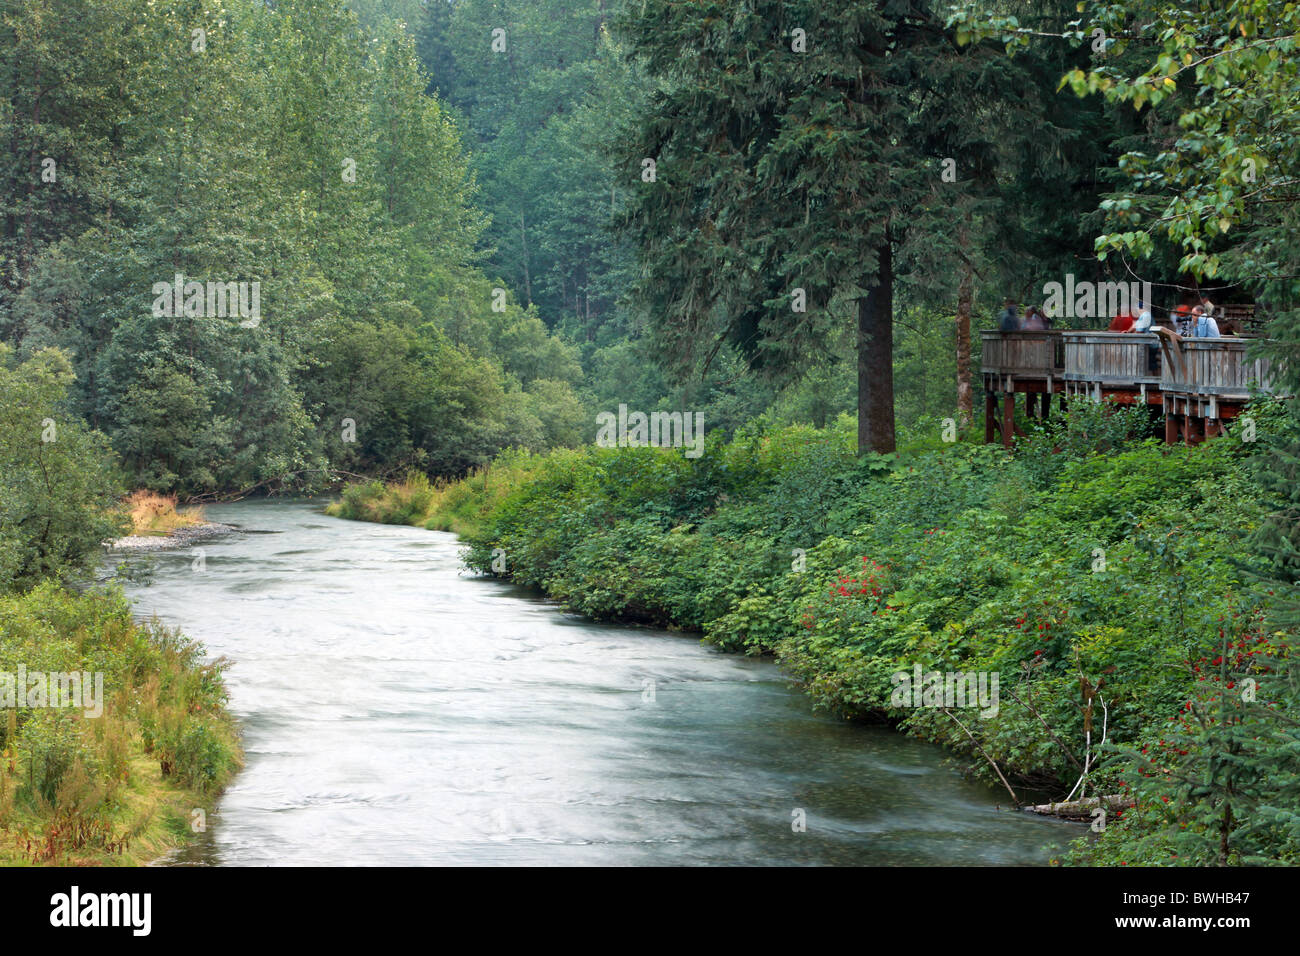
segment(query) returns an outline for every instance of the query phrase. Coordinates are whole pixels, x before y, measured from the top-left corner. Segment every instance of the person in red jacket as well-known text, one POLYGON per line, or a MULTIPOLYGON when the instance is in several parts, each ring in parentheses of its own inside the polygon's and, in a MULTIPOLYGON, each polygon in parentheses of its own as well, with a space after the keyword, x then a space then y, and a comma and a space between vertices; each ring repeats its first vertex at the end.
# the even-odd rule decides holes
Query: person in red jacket
POLYGON ((1108 329, 1111 332, 1128 332, 1132 330, 1137 318, 1132 312, 1126 311, 1115 316, 1112 320, 1108 329))

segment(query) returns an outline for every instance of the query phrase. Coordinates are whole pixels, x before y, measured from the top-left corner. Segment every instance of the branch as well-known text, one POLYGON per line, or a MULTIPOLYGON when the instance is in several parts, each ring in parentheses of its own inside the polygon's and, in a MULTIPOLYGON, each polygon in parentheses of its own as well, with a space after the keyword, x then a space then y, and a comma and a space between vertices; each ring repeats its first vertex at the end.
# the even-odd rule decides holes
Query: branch
POLYGON ((1007 692, 1018 702, 1030 710, 1033 715, 1038 718, 1051 738, 1062 750, 1079 770, 1083 771, 1083 765, 1064 744, 1053 731, 1046 721, 1034 707, 1019 698, 1009 687, 1007 692))
POLYGON ((978 741, 962 723, 946 707, 941 710, 961 727, 977 749, 991 765, 1006 788, 1016 806, 1020 806, 1021 802, 996 763, 988 754, 978 741))

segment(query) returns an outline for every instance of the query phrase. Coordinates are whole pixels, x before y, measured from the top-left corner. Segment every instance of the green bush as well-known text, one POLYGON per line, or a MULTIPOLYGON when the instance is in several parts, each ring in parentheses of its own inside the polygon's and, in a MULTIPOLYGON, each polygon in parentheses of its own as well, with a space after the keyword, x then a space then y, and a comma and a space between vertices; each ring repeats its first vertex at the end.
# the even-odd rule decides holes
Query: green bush
POLYGON ((103 542, 126 534, 130 524, 115 507, 122 490, 103 436, 88 429, 65 410, 68 390, 75 378, 66 354, 46 348, 19 365, 13 361, 11 348, 0 342, 0 495, 0 591, 29 588, 48 576, 62 578, 84 574, 102 553, 103 542))

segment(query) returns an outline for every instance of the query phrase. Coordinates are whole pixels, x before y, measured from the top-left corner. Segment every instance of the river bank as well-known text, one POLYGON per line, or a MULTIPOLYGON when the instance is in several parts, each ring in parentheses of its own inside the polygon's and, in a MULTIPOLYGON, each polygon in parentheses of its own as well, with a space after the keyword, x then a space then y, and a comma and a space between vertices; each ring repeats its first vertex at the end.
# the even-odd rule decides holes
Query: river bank
POLYGON ((843 716, 884 720, 962 754, 970 771, 1025 805, 1031 787, 1048 791, 1047 803, 1120 793, 1137 806, 1111 814, 1103 833, 1077 840, 1063 860, 1086 864, 1159 864, 1284 857, 1292 851, 1284 831, 1240 827, 1238 857, 1214 828, 1219 796, 1191 791, 1180 781, 1217 773, 1217 754, 1230 745, 1260 761, 1272 760, 1288 733, 1273 709, 1221 693, 1246 681, 1267 685, 1270 702, 1284 708, 1267 676, 1285 667, 1285 639, 1261 626, 1267 595, 1242 579, 1247 535, 1264 514, 1248 445, 1225 440, 1170 450, 1145 441, 1141 410, 1109 413, 1090 405, 1071 415, 1068 430, 1029 436, 1014 456, 986 446, 915 441, 896 457, 854 455, 850 422, 834 429, 743 430, 730 444, 714 442, 695 463, 658 448, 582 449, 543 456, 508 456, 457 484, 357 485, 345 492, 334 514, 465 530, 470 568, 535 588, 596 619, 639 621, 696 632, 722 649, 773 655, 821 707, 843 716), (995 701, 952 700, 951 677, 984 680, 1001 692, 995 701), (931 690, 899 693, 918 668, 931 690), (1233 727, 1252 727, 1243 744, 1233 727))
POLYGON ((222 661, 210 661, 200 645, 153 621, 134 622, 124 599, 117 593, 74 593, 49 582, 21 595, 0 595, 0 689, 9 717, 0 730, 0 865, 145 865, 191 840, 242 762, 236 728, 227 710, 222 661))

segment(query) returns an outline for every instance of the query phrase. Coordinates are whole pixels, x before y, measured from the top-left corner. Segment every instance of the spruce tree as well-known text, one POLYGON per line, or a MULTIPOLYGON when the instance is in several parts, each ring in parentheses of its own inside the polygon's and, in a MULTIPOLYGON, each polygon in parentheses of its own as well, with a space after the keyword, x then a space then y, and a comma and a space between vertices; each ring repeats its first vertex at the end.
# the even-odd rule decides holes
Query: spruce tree
POLYGON ((635 186, 621 223, 641 258, 632 298, 679 375, 700 370, 723 348, 736 347, 756 370, 787 383, 821 361, 838 326, 856 321, 860 452, 894 450, 893 328, 895 288, 910 240, 923 245, 927 236, 955 230, 950 211, 961 189, 945 171, 971 181, 991 148, 972 100, 992 91, 986 51, 959 47, 935 6, 922 0, 893 0, 825 5, 811 2, 677 3, 648 0, 622 18, 621 33, 654 83, 645 106, 621 142, 624 177, 635 186))

